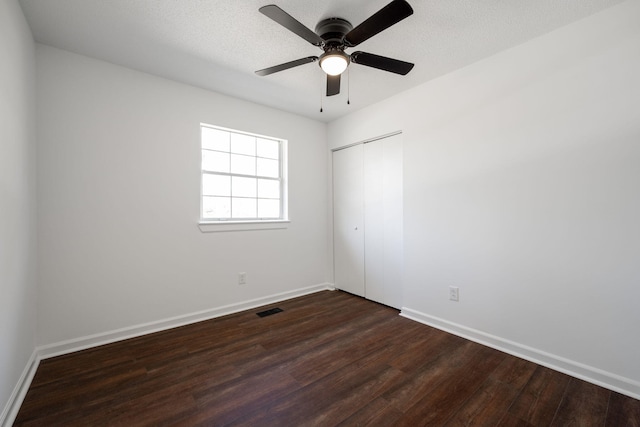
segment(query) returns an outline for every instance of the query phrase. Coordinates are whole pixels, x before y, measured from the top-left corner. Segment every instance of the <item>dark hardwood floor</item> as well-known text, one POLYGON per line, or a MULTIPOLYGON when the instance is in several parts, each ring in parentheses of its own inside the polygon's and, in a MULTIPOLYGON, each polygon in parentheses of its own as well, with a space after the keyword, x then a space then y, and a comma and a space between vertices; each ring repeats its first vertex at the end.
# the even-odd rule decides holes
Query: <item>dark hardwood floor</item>
POLYGON ((640 426, 640 401, 619 394, 398 316, 398 311, 342 292, 327 291, 275 304, 285 311, 261 319, 253 310, 42 361, 16 420, 15 426, 135 426, 142 425, 215 426, 237 425, 260 426, 355 426, 359 425, 418 426, 500 425, 505 426, 640 426))

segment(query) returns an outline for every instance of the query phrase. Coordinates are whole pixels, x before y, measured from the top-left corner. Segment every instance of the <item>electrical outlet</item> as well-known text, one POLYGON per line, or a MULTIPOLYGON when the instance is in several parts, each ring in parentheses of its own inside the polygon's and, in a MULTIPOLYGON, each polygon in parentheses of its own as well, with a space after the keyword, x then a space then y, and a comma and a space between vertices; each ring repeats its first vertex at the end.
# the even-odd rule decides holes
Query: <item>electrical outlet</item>
POLYGON ((450 286, 449 289, 449 299, 452 301, 459 301, 459 288, 454 286, 450 286))
POLYGON ((243 285, 246 284, 246 273, 244 272, 240 272, 238 275, 238 283, 239 285, 243 285))

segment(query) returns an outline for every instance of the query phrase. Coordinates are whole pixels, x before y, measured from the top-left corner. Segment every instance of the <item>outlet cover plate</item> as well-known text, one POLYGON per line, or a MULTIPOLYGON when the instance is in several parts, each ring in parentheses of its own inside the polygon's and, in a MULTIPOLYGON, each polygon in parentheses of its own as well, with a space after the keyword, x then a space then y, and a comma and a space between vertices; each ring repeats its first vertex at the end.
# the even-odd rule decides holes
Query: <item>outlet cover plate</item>
POLYGON ((459 301, 459 288, 454 286, 450 286, 449 289, 449 299, 452 301, 459 301))

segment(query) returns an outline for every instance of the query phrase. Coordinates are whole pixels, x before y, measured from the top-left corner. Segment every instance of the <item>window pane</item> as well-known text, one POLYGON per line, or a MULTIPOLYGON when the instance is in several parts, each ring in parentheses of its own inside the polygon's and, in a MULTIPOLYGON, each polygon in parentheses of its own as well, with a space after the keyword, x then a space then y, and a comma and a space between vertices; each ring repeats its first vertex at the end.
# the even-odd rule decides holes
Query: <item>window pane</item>
POLYGON ((231 154, 231 173, 237 174, 250 175, 256 175, 256 159, 257 158, 243 155, 231 154))
POLYGON ((215 197, 203 196, 203 209, 202 218, 220 219, 229 218, 231 217, 231 198, 227 197, 215 197))
POLYGON ((260 176, 271 177, 278 178, 280 174, 279 173, 279 162, 276 160, 272 160, 268 159, 258 158, 257 161, 257 175, 260 176))
POLYGON ((257 156, 261 157, 265 157, 273 159, 279 159, 279 143, 278 141, 263 139, 257 139, 257 156))
POLYGON ((235 197, 256 197, 257 185, 256 178, 233 177, 232 182, 232 195, 235 197))
POLYGON ((258 218, 280 218, 280 204, 279 200, 265 199, 258 199, 258 218))
POLYGON ((256 155, 256 137, 241 134, 233 133, 231 136, 231 153, 243 154, 252 156, 256 155))
POLYGON ((267 137, 261 138, 238 132, 219 129, 204 124, 201 128, 202 168, 201 178, 202 194, 202 218, 213 220, 238 219, 251 221, 259 218, 272 219, 282 218, 282 201, 284 186, 281 175, 285 165, 281 164, 285 142, 267 137))
POLYGON ((205 127, 202 127, 202 148, 205 149, 229 152, 230 146, 230 133, 225 131, 218 130, 205 127))
POLYGON ((222 175, 203 174, 202 179, 202 187, 203 195, 212 196, 231 196, 231 177, 222 175))
POLYGON ((218 172, 229 172, 229 165, 230 161, 229 154, 213 151, 206 150, 202 150, 202 169, 207 171, 218 172))
POLYGON ((257 208, 256 199, 252 198, 237 198, 233 197, 232 200, 232 218, 256 218, 257 208))
POLYGON ((275 180, 259 179, 258 182, 258 198, 269 198, 276 199, 280 197, 280 182, 275 180))

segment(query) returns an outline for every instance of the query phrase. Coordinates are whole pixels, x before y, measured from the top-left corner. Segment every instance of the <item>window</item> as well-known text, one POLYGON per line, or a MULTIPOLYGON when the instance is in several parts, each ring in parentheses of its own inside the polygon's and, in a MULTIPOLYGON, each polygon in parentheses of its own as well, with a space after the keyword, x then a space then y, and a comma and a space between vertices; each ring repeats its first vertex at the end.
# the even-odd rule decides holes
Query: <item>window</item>
POLYGON ((201 188, 201 221, 206 222, 227 221, 250 222, 286 220, 286 184, 285 179, 286 141, 279 139, 220 128, 202 124, 201 129, 202 155, 201 188))

